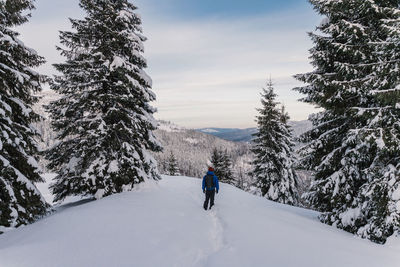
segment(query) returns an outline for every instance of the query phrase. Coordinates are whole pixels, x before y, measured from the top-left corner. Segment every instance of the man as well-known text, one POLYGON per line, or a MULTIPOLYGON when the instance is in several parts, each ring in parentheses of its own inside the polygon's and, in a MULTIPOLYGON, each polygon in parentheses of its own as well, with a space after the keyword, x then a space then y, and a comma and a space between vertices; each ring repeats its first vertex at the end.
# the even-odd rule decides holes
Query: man
POLYGON ((210 210, 214 204, 214 201, 215 193, 218 193, 219 189, 219 182, 217 177, 214 173, 214 169, 210 166, 207 173, 203 178, 202 186, 203 192, 204 194, 205 192, 206 198, 203 206, 206 211, 208 207, 210 201, 210 210))

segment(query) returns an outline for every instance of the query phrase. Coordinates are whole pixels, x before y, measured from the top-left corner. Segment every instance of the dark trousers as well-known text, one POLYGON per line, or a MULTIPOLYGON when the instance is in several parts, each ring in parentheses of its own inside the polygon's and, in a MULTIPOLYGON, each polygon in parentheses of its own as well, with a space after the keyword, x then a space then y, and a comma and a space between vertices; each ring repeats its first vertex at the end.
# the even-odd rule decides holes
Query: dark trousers
POLYGON ((211 208, 214 204, 215 190, 206 190, 205 196, 206 195, 205 201, 203 206, 206 211, 208 209, 208 205, 210 201, 210 210, 211 208))

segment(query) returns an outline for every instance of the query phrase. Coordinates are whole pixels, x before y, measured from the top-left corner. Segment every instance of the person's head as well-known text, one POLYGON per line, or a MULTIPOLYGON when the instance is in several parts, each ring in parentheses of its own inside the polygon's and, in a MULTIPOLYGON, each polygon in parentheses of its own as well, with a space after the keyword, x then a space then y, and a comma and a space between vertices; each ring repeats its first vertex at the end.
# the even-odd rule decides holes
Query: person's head
POLYGON ((214 172, 215 171, 213 167, 209 167, 208 170, 210 172, 214 172))

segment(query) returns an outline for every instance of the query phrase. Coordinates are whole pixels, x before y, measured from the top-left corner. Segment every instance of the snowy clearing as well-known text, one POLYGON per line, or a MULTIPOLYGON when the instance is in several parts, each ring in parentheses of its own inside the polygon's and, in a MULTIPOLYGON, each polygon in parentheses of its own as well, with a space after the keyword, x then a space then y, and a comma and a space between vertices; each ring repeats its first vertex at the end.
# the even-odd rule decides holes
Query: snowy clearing
POLYGON ((64 267, 136 266, 140 267, 151 266, 216 266, 220 266, 327 267, 349 266, 354 267, 398 267, 400 260, 400 240, 394 237, 383 247, 318 222, 317 213, 274 203, 251 195, 229 185, 221 184, 221 191, 216 197, 216 208, 208 212, 202 209, 203 195, 201 191, 201 180, 184 177, 171 177, 165 176, 158 186, 145 187, 137 191, 116 195, 96 201, 85 200, 60 206, 54 214, 31 225, 0 235, 0 266, 15 267, 19 266, 64 267))

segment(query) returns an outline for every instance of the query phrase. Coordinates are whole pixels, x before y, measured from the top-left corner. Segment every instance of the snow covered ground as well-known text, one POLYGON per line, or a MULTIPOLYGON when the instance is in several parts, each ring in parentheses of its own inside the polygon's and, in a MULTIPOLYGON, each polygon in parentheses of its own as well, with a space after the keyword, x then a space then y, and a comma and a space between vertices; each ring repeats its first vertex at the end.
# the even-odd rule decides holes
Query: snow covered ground
MULTIPOLYGON (((319 267, 336 267, 340 266, 357 267, 400 267, 400 240, 394 237, 383 247, 317 222, 317 213, 274 203, 252 195, 222 183, 220 193, 216 197, 216 208, 208 212, 202 209, 203 195, 201 191, 201 180, 183 177, 165 177, 158 185, 144 187, 137 191, 116 195, 96 201, 83 201, 66 204, 57 208, 55 213, 31 225, 0 235, 0 266, 8 267, 25 266, 56 267, 147 266, 175 266, 179 267, 200 266, 224 266, 319 267)), ((51 197, 43 184, 41 189, 50 201, 51 197)))

